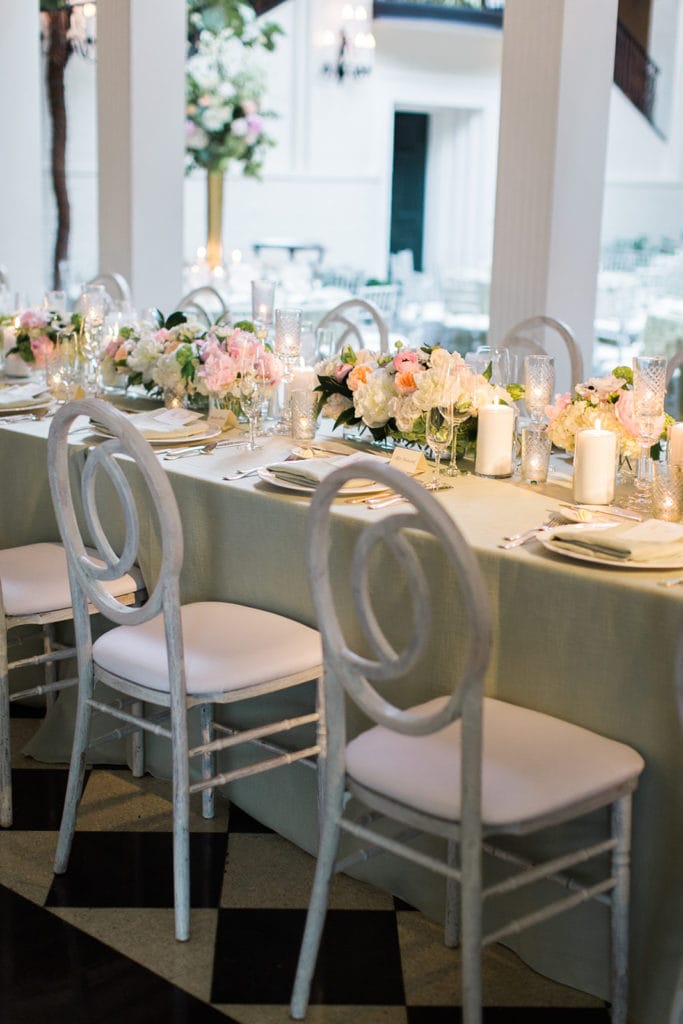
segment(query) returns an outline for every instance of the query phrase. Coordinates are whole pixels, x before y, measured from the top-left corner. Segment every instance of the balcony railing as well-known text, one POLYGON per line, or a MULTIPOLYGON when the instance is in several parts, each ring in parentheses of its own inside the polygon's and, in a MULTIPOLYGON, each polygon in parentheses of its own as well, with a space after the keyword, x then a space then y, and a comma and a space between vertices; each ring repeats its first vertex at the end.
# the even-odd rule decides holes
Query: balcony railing
POLYGON ((614 82, 646 118, 659 134, 662 134, 655 122, 654 116, 657 80, 660 72, 658 67, 650 58, 645 50, 631 34, 620 20, 617 27, 614 72, 614 82))
POLYGON ((497 27, 502 26, 504 0, 374 0, 374 18, 424 18, 450 20, 497 27))

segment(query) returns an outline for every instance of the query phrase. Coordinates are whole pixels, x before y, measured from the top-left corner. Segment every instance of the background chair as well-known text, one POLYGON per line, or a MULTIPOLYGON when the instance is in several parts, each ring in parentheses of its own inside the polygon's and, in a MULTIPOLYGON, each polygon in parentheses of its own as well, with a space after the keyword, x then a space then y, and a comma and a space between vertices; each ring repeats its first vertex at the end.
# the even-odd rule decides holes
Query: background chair
MULTIPOLYGON (((0 826, 11 827, 13 818, 12 805, 10 731, 10 702, 24 700, 45 695, 49 705, 59 691, 76 683, 76 677, 57 679, 57 662, 76 656, 75 648, 56 642, 54 632, 55 624, 73 619, 66 555, 62 545, 55 543, 39 543, 0 550, 0 826), (8 632, 25 626, 38 626, 42 635, 43 653, 24 657, 10 662, 8 658, 8 632), (44 684, 30 686, 10 694, 9 671, 44 665, 44 684)), ((123 604, 133 604, 145 588, 137 566, 106 584, 109 595, 123 604)), ((95 552, 90 548, 88 557, 95 557, 95 552)))
POLYGON ((219 291, 212 286, 206 285, 194 289, 182 297, 176 305, 176 310, 195 315, 208 326, 221 323, 229 318, 229 309, 219 291))
POLYGON ((401 286, 398 282, 389 284, 365 285, 358 289, 358 298, 370 303, 379 311, 383 319, 389 328, 393 328, 398 311, 401 295, 401 286))
POLYGON ((337 332, 336 344, 332 347, 338 351, 348 343, 357 348, 378 348, 382 354, 389 351, 389 329, 380 312, 370 301, 358 298, 352 298, 341 303, 325 315, 318 324, 318 328, 331 328, 337 332), (378 335, 378 346, 375 341, 373 325, 378 335))
POLYGON ((361 463, 334 471, 315 492, 310 514, 309 576, 325 651, 325 687, 329 732, 323 784, 324 804, 318 860, 290 1009, 295 1020, 304 1017, 324 922, 332 872, 383 850, 440 873, 447 879, 446 945, 455 945, 461 932, 464 1023, 481 1022, 480 948, 588 900, 610 895, 612 930, 612 1019, 619 1024, 626 1022, 628 908, 631 795, 644 764, 640 756, 628 747, 547 715, 482 696, 492 632, 485 583, 475 558, 446 510, 416 482, 386 465, 366 472, 405 496, 414 507, 368 525, 358 540, 349 571, 351 594, 341 594, 342 580, 329 574, 329 524, 332 503, 341 485, 354 474, 367 475, 361 463), (465 647, 457 680, 443 680, 446 694, 414 708, 400 709, 388 701, 389 685, 419 667, 433 674, 431 601, 446 592, 465 647), (600 807, 611 807, 610 838, 537 863, 528 863, 495 838, 525 835, 581 816, 600 807), (368 567, 379 543, 387 546, 406 576, 402 592, 412 604, 412 636, 391 639, 391 623, 380 623, 374 612, 368 567), (543 879, 561 883, 571 894, 482 935, 482 902, 543 879), (427 533, 438 543, 449 571, 441 581, 426 578, 418 553, 427 533), (596 881, 586 882, 566 877, 567 870, 610 852, 612 870, 596 881), (346 743, 345 694, 376 725, 346 743), (482 851, 515 867, 504 880, 482 887, 482 851), (447 857, 438 858, 411 843, 425 832, 446 841, 447 857), (349 601, 364 632, 362 651, 348 642, 349 601), (335 865, 340 832, 353 837, 362 848, 335 865), (359 802, 352 814, 348 796, 359 802))
POLYGON ((87 286, 102 284, 111 300, 120 303, 132 304, 132 295, 130 287, 126 279, 121 273, 114 272, 99 274, 87 282, 87 286))
POLYGON ((541 315, 528 318, 515 325, 504 337, 498 347, 510 349, 512 380, 523 381, 523 357, 530 354, 546 354, 555 356, 556 390, 570 390, 583 380, 583 359, 570 328, 564 323, 550 316, 541 315), (569 386, 558 384, 558 377, 562 377, 561 368, 558 368, 558 357, 565 354, 568 359, 569 386), (552 344, 555 335, 561 342, 559 349, 552 344), (517 361, 516 374, 514 365, 515 357, 517 361))
POLYGON ((55 510, 68 558, 78 652, 79 690, 76 725, 66 797, 55 861, 55 873, 63 873, 67 867, 83 783, 88 729, 93 708, 132 726, 171 740, 173 791, 173 833, 175 933, 179 941, 189 939, 189 800, 192 793, 202 793, 204 817, 213 817, 213 791, 216 786, 319 754, 319 744, 307 742, 282 751, 270 737, 321 720, 318 709, 286 720, 269 721, 241 732, 213 722, 213 706, 264 696, 319 678, 321 671, 321 642, 316 630, 274 613, 236 604, 206 601, 180 606, 179 579, 183 557, 183 540, 180 516, 168 478, 149 445, 121 413, 101 401, 88 399, 63 406, 52 421, 48 444, 49 479, 55 510), (157 522, 160 571, 145 603, 136 608, 124 608, 109 597, 103 582, 128 570, 139 550, 141 523, 157 522), (93 450, 85 463, 81 484, 84 520, 88 525, 104 569, 86 554, 68 473, 67 432, 76 417, 84 414, 103 424, 113 437, 93 450), (245 766, 216 772, 215 754, 251 741, 263 742, 268 755, 245 766), (110 544, 99 513, 118 499, 125 522, 125 536, 118 555, 110 544), (117 626, 93 643, 86 608, 88 601, 117 626), (138 502, 116 456, 121 452, 135 459, 142 489, 138 502), (188 712, 197 707, 201 725, 201 744, 190 749, 188 735, 188 712), (94 696, 97 681, 119 693, 112 703, 94 696), (190 761, 197 757, 200 763, 195 781, 190 778, 190 761), (156 708, 156 713, 141 718, 142 704, 156 708))

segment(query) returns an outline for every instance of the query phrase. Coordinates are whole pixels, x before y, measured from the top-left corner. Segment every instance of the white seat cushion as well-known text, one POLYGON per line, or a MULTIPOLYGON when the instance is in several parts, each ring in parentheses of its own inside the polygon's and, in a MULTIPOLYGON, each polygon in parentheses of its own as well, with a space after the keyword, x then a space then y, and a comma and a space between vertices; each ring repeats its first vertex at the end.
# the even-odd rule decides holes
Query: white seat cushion
MULTIPOLYGON (((199 602, 181 607, 187 693, 193 695, 230 691, 305 673, 307 678, 316 679, 322 672, 322 650, 320 637, 317 631, 288 618, 256 608, 221 602, 199 602)), ((163 619, 160 614, 148 622, 135 626, 117 626, 97 640, 92 648, 95 665, 126 679, 166 693, 169 689, 163 619)))
MULTIPOLYGON (((60 543, 39 543, 0 550, 0 576, 6 615, 19 616, 56 611, 71 608, 71 599, 65 550, 60 543)), ((134 592, 144 585, 138 571, 105 584, 108 591, 117 597, 134 592)), ((96 552, 91 549, 86 549, 91 557, 98 561, 96 552)))
MULTIPOLYGON (((579 802, 638 776, 645 765, 641 757, 632 748, 551 716, 497 700, 483 700, 482 820, 485 826, 504 826, 528 821, 579 802)), ((422 737, 407 736, 376 725, 348 743, 346 754, 348 776, 368 788, 445 820, 460 820, 460 758, 461 724, 459 720, 436 733, 422 737)), ((445 703, 447 698, 438 698, 418 707, 430 711, 445 703)))

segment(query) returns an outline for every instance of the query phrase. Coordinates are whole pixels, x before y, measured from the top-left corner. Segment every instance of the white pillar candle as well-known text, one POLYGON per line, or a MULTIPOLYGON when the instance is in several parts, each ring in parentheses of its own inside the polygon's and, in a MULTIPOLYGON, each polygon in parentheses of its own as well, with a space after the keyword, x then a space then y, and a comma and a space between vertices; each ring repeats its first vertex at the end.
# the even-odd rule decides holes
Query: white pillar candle
POLYGON ((615 492, 617 438, 614 432, 601 429, 597 424, 595 428, 583 430, 577 433, 575 447, 573 489, 574 499, 577 503, 592 504, 608 504, 613 501, 615 492))
POLYGON ((295 367, 293 373, 292 391, 312 391, 317 383, 314 369, 311 367, 295 367))
POLYGON ((512 470, 512 442, 514 430, 514 411, 510 406, 500 403, 482 406, 478 412, 477 445, 476 450, 475 473, 482 476, 499 477, 511 476, 512 470))
POLYGON ((669 435, 669 463, 677 465, 683 465, 683 422, 678 422, 671 425, 669 435))

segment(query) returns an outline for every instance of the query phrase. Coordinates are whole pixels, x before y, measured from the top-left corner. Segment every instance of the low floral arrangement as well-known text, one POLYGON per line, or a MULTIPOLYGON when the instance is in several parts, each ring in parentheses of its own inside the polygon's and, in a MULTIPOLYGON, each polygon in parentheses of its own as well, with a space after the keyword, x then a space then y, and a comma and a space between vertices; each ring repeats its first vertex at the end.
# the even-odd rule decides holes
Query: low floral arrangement
POLYGON ((104 351, 103 368, 105 375, 119 374, 126 377, 128 386, 141 385, 151 394, 186 399, 191 405, 194 400, 211 396, 222 401, 239 400, 239 379, 244 374, 259 371, 266 379, 267 387, 273 388, 282 376, 283 368, 279 358, 253 334, 253 325, 245 321, 231 327, 221 326, 206 327, 186 318, 183 313, 174 313, 164 321, 160 315, 158 323, 121 327, 118 336, 107 344, 104 351))
POLYGON ((66 316, 58 312, 41 308, 33 308, 22 311, 16 318, 5 318, 4 323, 8 326, 15 326, 15 343, 6 355, 17 355, 28 367, 44 368, 48 356, 54 349, 59 332, 70 326, 79 333, 82 326, 82 315, 76 312, 66 316))
MULTIPOLYGON (((633 378, 632 369, 621 365, 608 375, 591 379, 576 386, 573 392, 557 395, 554 403, 545 409, 548 420, 548 433, 553 444, 570 452, 574 450, 576 433, 581 430, 594 427, 599 419, 601 429, 613 431, 618 435, 621 456, 631 459, 638 456, 640 449, 638 438, 639 427, 634 411, 633 378)), ((664 436, 672 418, 664 414, 657 429, 658 435, 664 436)))
POLYGON ((319 363, 315 368, 319 383, 316 389, 319 393, 318 412, 335 419, 334 428, 342 425, 366 427, 376 441, 389 437, 409 443, 425 444, 425 413, 436 404, 452 403, 456 410, 469 413, 470 417, 460 432, 465 442, 475 437, 478 408, 497 400, 509 404, 524 393, 519 385, 509 385, 507 389, 490 384, 490 367, 485 374, 474 373, 458 352, 450 353, 440 347, 416 349, 403 348, 398 342, 395 355, 381 355, 365 350, 355 351, 348 346, 337 356, 319 363))

